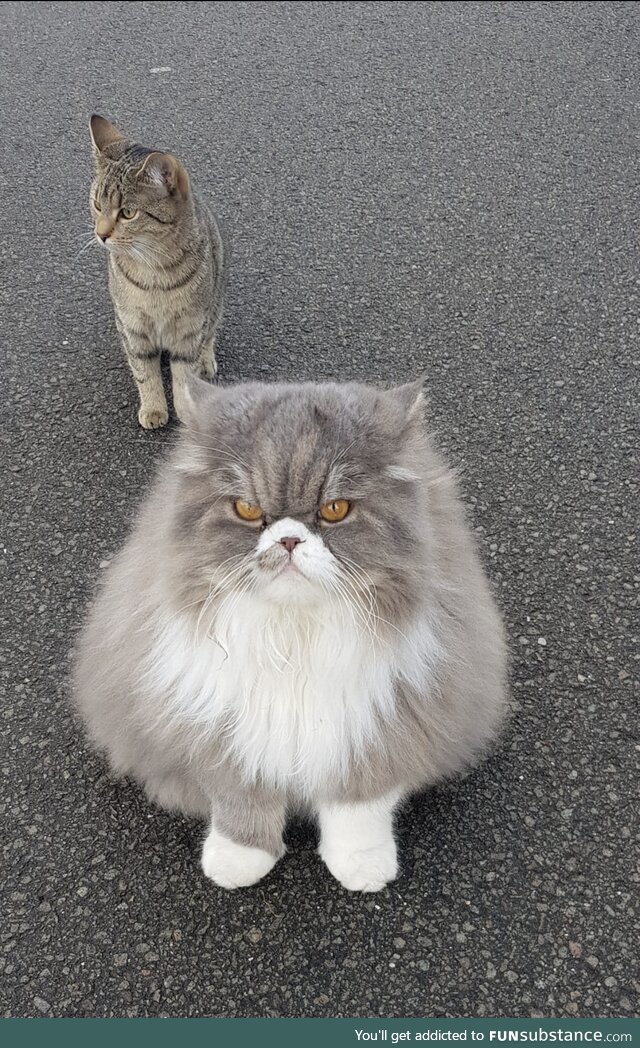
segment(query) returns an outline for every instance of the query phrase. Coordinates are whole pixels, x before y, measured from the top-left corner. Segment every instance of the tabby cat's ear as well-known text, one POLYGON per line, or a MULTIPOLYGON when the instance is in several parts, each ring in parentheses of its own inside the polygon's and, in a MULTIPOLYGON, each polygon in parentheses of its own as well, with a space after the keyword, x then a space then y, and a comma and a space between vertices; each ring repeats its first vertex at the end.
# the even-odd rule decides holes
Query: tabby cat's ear
POLYGON ((167 195, 177 191, 185 198, 189 192, 189 176, 178 160, 170 154, 157 151, 149 154, 137 173, 137 177, 165 192, 167 195))
POLYGON ((109 146, 117 142, 125 140, 125 136, 110 122, 101 116, 95 114, 90 117, 89 127, 94 149, 98 154, 109 146))

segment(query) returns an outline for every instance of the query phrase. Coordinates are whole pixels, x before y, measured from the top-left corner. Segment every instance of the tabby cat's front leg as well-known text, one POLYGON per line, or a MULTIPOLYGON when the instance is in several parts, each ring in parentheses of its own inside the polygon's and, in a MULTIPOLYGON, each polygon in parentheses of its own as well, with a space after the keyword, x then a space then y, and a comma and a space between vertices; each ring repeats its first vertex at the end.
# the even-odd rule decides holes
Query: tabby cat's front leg
POLYGON ((130 368, 137 386, 140 402, 138 421, 144 429, 154 429, 165 425, 168 420, 168 409, 162 381, 160 349, 154 346, 146 335, 126 326, 117 318, 117 325, 130 368))
POLYGON ((179 348, 170 350, 170 362, 172 378, 174 412, 183 423, 186 419, 186 384, 189 374, 194 374, 203 377, 210 377, 202 375, 201 362, 201 350, 191 344, 183 344, 179 348))
POLYGON ((217 373, 218 369, 215 353, 216 333, 214 333, 205 343, 201 352, 200 361, 200 374, 203 379, 210 381, 214 379, 217 373))

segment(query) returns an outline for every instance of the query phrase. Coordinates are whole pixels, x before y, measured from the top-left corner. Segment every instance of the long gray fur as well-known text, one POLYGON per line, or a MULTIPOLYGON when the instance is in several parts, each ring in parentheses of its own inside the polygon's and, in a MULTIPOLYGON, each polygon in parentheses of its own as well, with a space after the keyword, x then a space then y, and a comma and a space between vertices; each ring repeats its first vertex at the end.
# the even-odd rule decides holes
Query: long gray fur
POLYGON ((424 424, 422 395, 416 386, 387 391, 358 385, 241 385, 224 389, 197 384, 192 390, 179 448, 161 469, 124 549, 111 565, 81 641, 76 680, 77 701, 94 743, 107 754, 113 770, 141 781, 152 801, 203 818, 213 814, 218 830, 235 840, 280 855, 285 814, 296 807, 314 811, 320 803, 368 801, 398 789, 405 794, 462 771, 479 758, 496 737, 506 712, 506 652, 501 621, 482 570, 453 476, 434 447, 424 424), (224 577, 229 556, 252 555, 257 532, 237 521, 231 500, 249 497, 265 509, 265 526, 285 516, 297 519, 322 538, 339 563, 357 565, 360 580, 375 596, 375 632, 389 645, 410 631, 420 608, 425 608, 442 654, 427 690, 396 679, 394 713, 378 722, 376 735, 345 775, 326 781, 313 797, 294 784, 276 788, 258 779, 248 781, 229 744, 228 725, 208 731, 173 714, 170 694, 147 687, 145 675, 159 617, 187 616, 194 634, 213 587, 224 577), (322 488, 337 471, 343 494, 358 509, 342 525, 320 529, 317 514, 322 488))

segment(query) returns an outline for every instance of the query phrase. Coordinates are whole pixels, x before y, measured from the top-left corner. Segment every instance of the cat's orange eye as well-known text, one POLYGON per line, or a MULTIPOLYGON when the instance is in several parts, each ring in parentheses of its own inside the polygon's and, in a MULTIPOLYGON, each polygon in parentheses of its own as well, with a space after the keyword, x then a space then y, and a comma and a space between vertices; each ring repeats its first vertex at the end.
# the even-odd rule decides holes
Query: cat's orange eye
POLYGON ((259 520, 264 516, 261 507, 240 499, 234 501, 233 505, 236 513, 243 521, 255 522, 259 520))
POLYGON ((130 220, 134 218, 138 213, 138 209, 131 207, 124 207, 120 209, 120 216, 126 220, 130 220))
POLYGON ((326 503, 321 506, 319 512, 321 517, 325 522, 332 523, 336 523, 345 519, 351 508, 351 503, 344 499, 337 499, 326 503))

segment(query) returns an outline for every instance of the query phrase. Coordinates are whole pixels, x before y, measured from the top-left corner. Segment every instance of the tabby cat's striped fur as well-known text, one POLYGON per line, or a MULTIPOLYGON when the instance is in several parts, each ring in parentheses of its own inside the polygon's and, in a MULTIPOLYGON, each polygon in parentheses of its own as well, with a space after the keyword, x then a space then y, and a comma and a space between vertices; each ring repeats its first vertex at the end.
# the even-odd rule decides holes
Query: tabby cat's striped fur
POLYGON ((127 140, 110 122, 94 114, 90 126, 94 150, 95 172, 91 190, 91 207, 97 236, 108 250, 109 287, 114 306, 116 323, 141 398, 138 419, 143 428, 156 428, 167 423, 168 413, 161 372, 161 351, 166 350, 170 356, 175 414, 184 416, 184 387, 187 374, 194 371, 209 379, 216 373, 215 339, 222 312, 222 292, 224 257, 222 239, 213 214, 192 190, 186 170, 172 154, 148 149, 127 140))

